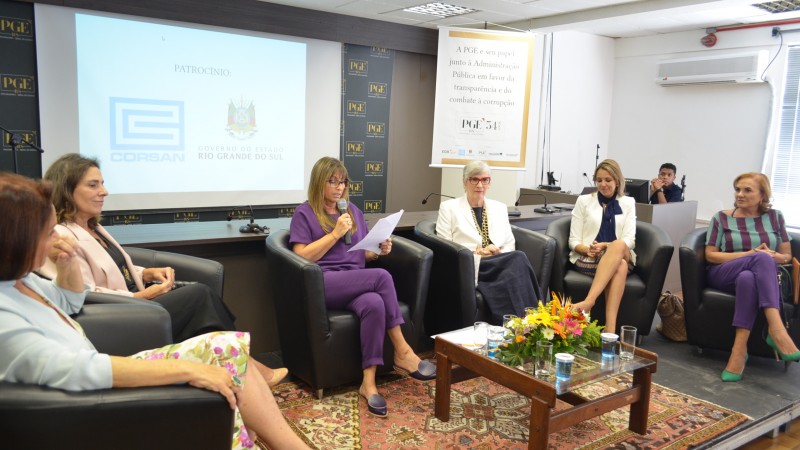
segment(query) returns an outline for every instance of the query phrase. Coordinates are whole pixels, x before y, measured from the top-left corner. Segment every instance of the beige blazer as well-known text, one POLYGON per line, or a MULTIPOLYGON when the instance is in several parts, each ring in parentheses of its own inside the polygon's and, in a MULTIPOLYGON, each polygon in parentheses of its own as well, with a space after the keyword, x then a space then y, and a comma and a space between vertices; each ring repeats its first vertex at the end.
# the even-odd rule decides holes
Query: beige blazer
MULTIPOLYGON (((84 282, 91 291, 130 296, 134 295, 128 289, 122 274, 104 247, 87 231, 75 223, 64 223, 56 225, 55 229, 61 235, 74 237, 78 244, 77 254, 84 282)), ((103 227, 98 225, 97 233, 102 235, 122 252, 129 270, 133 276, 137 286, 140 291, 144 289, 142 278, 143 267, 135 266, 128 255, 117 242, 103 227)), ((48 258, 45 266, 40 269, 41 274, 53 278, 56 274, 55 264, 48 258)))

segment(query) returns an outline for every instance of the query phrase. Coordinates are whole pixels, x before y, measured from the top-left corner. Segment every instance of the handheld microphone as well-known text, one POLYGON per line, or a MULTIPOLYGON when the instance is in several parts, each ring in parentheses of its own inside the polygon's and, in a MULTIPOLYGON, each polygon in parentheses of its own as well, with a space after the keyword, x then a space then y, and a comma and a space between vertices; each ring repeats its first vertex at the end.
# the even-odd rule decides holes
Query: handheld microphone
POLYGON ((585 177, 589 184, 589 186, 593 186, 594 184, 591 180, 587 175, 588 174, 584 172, 583 175, 585 177))
POLYGON ((550 214, 555 212, 555 210, 548 207, 547 204, 547 198, 544 194, 538 193, 520 193, 519 197, 515 203, 515 206, 519 206, 521 196, 535 195, 544 198, 544 203, 543 207, 534 208, 534 212, 541 213, 550 214))
POLYGON ((434 195, 442 197, 454 198, 453 196, 437 193, 432 192, 422 200, 421 204, 426 204, 429 198, 434 195))
MULTIPOLYGON (((340 198, 337 202, 337 207, 340 214, 347 214, 347 200, 340 198)), ((350 245, 351 243, 351 231, 352 230, 348 229, 344 236, 345 244, 350 245)))

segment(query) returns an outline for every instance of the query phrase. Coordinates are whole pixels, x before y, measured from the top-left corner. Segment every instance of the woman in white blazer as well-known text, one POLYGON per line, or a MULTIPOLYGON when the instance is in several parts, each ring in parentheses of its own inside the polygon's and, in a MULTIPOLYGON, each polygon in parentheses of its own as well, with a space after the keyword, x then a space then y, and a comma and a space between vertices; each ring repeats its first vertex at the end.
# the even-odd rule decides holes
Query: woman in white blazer
POLYGON ((465 165, 463 173, 464 196, 443 202, 440 206, 436 227, 436 233, 443 238, 462 245, 474 252, 476 286, 484 297, 492 313, 493 322, 500 323, 504 314, 523 314, 525 306, 535 306, 542 297, 535 275, 529 261, 524 253, 515 250, 515 241, 508 218, 508 210, 506 204, 486 198, 491 181, 491 172, 489 167, 484 161, 473 161, 465 165))
POLYGON ((615 333, 617 315, 623 294, 627 275, 635 264, 636 256, 634 252, 636 222, 634 198, 625 196, 625 182, 618 162, 608 159, 601 162, 597 167, 594 174, 597 192, 578 197, 573 211, 568 245, 571 250, 569 258, 578 271, 595 278, 589 292, 584 300, 574 305, 574 307, 589 312, 601 294, 605 294, 606 321, 604 330, 615 333))
MULTIPOLYGON (((157 302, 169 312, 172 324, 173 338, 176 343, 212 331, 231 331, 235 329, 234 322, 235 318, 219 296, 203 283, 194 283, 174 290, 175 272, 171 267, 147 268, 134 265, 129 256, 119 244, 99 223, 104 199, 108 195, 97 160, 73 153, 62 156, 49 167, 44 178, 53 184, 53 200, 59 224, 54 228, 60 235, 74 239, 77 243, 76 254, 84 281, 92 291, 140 298, 157 302)), ((288 374, 285 368, 273 371, 254 362, 270 385, 276 384, 288 374)), ((54 276, 55 268, 48 260, 39 272, 47 276, 54 276)))

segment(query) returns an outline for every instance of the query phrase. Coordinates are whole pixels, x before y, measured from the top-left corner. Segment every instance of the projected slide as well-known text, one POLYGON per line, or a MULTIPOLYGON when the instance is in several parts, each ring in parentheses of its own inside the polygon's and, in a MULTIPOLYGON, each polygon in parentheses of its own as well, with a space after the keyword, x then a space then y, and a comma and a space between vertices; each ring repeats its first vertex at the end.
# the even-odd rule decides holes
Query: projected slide
POLYGON ((113 194, 170 193, 233 191, 303 190, 306 110, 306 44, 302 43, 91 15, 75 14, 75 35, 77 55, 78 119, 80 153, 98 156, 109 189, 113 194))

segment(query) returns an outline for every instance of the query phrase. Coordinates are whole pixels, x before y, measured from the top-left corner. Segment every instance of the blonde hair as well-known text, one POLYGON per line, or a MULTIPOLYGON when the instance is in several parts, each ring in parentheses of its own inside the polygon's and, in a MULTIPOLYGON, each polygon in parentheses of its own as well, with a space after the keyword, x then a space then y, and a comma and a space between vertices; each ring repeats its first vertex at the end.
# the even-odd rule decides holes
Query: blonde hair
MULTIPOLYGON (((734 188, 736 188, 736 184, 743 178, 750 178, 754 180, 759 187, 763 196, 763 197, 758 206, 759 213, 763 214, 771 209, 772 205, 770 201, 772 197, 770 182, 768 176, 762 173, 752 172, 742 173, 736 177, 733 183, 734 188)), ((734 208, 736 208, 735 203, 734 204, 734 208)))
POLYGON ((594 172, 594 178, 596 183, 597 176, 597 172, 602 169, 609 173, 616 183, 617 185, 616 191, 617 197, 621 197, 625 195, 625 179, 618 163, 614 160, 610 159, 605 159, 596 168, 594 172))
MULTIPOLYGON (((315 163, 312 169, 309 182, 308 193, 308 201, 324 232, 329 233, 336 227, 336 221, 329 216, 325 211, 324 206, 324 194, 326 185, 328 180, 336 174, 341 178, 348 179, 348 172, 343 162, 335 158, 329 157, 323 157, 315 163)), ((342 198, 349 201, 349 184, 343 191, 342 198)), ((351 230, 353 233, 358 229, 354 220, 351 230)), ((348 205, 347 211, 352 217, 352 213, 348 205)))

